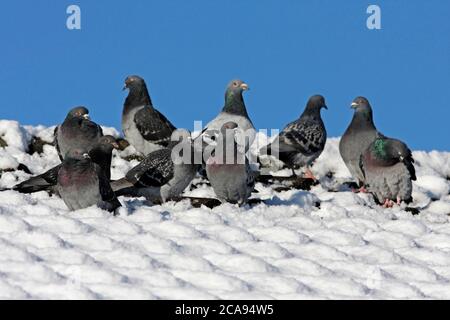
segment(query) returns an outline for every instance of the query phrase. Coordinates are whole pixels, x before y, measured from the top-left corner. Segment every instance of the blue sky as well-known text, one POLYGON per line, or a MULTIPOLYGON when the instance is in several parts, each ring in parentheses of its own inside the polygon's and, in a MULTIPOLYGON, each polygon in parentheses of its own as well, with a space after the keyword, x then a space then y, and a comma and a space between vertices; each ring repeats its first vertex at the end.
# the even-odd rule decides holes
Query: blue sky
POLYGON ((120 128, 121 111, 126 93, 121 91, 125 77, 130 74, 138 74, 146 78, 154 104, 177 126, 192 129, 194 120, 209 121, 222 108, 225 85, 233 78, 241 78, 252 87, 245 97, 250 116, 257 128, 280 128, 300 115, 309 96, 321 92, 326 98, 329 109, 323 113, 329 136, 341 136, 352 116, 349 104, 356 95, 368 96, 374 109, 376 125, 384 134, 404 140, 413 149, 450 150, 450 0, 410 0, 380 1, 346 0, 270 1, 266 0, 216 1, 199 0, 137 1, 90 0, 2 1, 0 13, 1 66, 0 79, 0 119, 15 119, 24 124, 52 125, 60 122, 72 106, 85 105, 90 109, 93 119, 102 124, 120 128), (82 30, 69 31, 66 27, 66 8, 71 4, 80 5, 82 12, 82 30), (367 8, 371 4, 380 5, 382 12, 382 30, 366 29, 367 8))

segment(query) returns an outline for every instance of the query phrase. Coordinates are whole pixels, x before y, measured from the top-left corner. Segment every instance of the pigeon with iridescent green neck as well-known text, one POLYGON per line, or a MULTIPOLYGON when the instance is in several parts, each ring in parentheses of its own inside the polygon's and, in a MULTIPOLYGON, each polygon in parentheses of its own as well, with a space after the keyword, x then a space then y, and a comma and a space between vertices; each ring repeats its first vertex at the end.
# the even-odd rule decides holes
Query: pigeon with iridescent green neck
POLYGON ((239 129, 238 135, 245 135, 238 138, 245 146, 246 151, 247 151, 255 139, 256 131, 251 120, 250 120, 243 98, 243 92, 249 89, 248 85, 241 80, 232 80, 228 85, 225 94, 225 104, 218 116, 208 123, 200 135, 197 139, 202 139, 202 146, 203 146, 213 143, 217 138, 224 124, 230 122, 236 123, 239 129))
POLYGON ((378 203, 382 204, 386 207, 391 207, 395 202, 399 205, 403 200, 407 203, 412 202, 412 181, 416 180, 414 161, 410 149, 401 141, 378 135, 363 154, 360 156, 360 168, 364 176, 366 186, 369 192, 373 194, 378 203))

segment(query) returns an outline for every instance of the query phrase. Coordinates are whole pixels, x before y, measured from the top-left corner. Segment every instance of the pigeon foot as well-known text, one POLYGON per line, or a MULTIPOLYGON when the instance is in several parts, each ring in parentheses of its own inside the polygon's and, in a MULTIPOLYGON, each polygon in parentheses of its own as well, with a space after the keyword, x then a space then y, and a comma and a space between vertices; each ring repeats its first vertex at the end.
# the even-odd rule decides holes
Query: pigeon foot
POLYGON ((314 175, 310 169, 307 169, 304 174, 304 176, 306 179, 310 179, 314 180, 315 183, 317 181, 317 179, 314 175))
POLYGON ((364 187, 357 188, 353 188, 351 189, 353 193, 369 193, 369 191, 363 186, 364 187))
POLYGON ((395 202, 389 199, 386 199, 383 205, 384 208, 390 208, 394 207, 395 203, 395 202))

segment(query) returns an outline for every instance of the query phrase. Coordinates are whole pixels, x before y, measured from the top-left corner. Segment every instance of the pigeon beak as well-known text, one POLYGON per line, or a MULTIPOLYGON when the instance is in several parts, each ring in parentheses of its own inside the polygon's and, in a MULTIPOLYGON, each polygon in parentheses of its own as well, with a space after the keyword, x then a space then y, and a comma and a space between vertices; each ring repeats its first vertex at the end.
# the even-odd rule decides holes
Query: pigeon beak
POLYGON ((119 149, 120 147, 118 143, 117 142, 113 142, 112 145, 114 148, 115 149, 119 149))
POLYGON ((88 159, 90 159, 90 157, 88 153, 84 153, 83 156, 83 158, 88 159))
POLYGON ((328 109, 327 105, 323 105, 323 106, 327 111, 328 109))
POLYGON ((249 90, 249 86, 245 83, 242 83, 240 86, 242 90, 246 91, 249 90))
POLYGON ((122 91, 125 91, 128 87, 128 86, 125 82, 123 89, 122 87, 122 91))
POLYGON ((351 108, 355 109, 359 104, 355 102, 352 102, 351 107, 351 108))
POLYGON ((90 120, 90 118, 89 114, 84 114, 83 117, 84 119, 89 120, 90 120))

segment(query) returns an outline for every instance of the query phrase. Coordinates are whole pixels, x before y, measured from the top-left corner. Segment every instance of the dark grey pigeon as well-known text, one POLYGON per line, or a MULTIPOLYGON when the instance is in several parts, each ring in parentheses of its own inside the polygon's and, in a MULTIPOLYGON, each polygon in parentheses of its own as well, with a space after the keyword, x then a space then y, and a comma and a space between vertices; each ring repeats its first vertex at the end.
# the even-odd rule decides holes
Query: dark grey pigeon
POLYGON ((129 89, 129 93, 125 101, 122 117, 122 128, 126 140, 139 152, 145 155, 168 146, 172 133, 176 128, 164 115, 154 108, 144 79, 138 76, 128 76, 125 81, 125 85, 124 89, 129 89))
POLYGON ((239 150, 239 146, 236 142, 236 133, 237 123, 231 122, 227 122, 222 126, 216 151, 206 162, 206 170, 207 176, 216 195, 220 201, 225 202, 242 205, 246 204, 254 188, 255 180, 255 175, 251 170, 249 164, 245 155, 244 150, 239 150))
POLYGON ((111 184, 113 189, 117 195, 122 195, 143 196, 152 201, 157 202, 165 202, 173 199, 177 199, 189 185, 195 176, 201 166, 193 163, 193 149, 192 142, 189 133, 183 130, 176 130, 174 133, 174 140, 165 148, 152 152, 138 165, 129 171, 125 177, 111 184), (184 155, 186 155, 185 161, 181 161, 184 155))
POLYGON ((60 158, 62 161, 67 153, 72 149, 76 149, 89 150, 97 143, 99 138, 103 136, 102 128, 94 122, 90 120, 88 108, 81 106, 72 109, 68 114, 66 118, 62 124, 56 127, 54 132, 55 138, 54 142, 60 158))
POLYGON ((202 139, 202 146, 207 145, 212 143, 220 133, 220 131, 224 124, 228 122, 233 122, 237 124, 241 132, 248 134, 245 144, 246 151, 248 150, 254 140, 256 133, 254 126, 248 115, 243 98, 243 92, 249 89, 248 85, 241 80, 232 80, 228 85, 225 94, 225 105, 219 115, 206 125, 200 136, 196 139, 202 139))
POLYGON ((414 164, 414 160, 410 149, 401 141, 379 135, 361 156, 360 163, 360 167, 364 175, 366 185, 369 192, 373 194, 377 202, 387 207, 392 207, 395 201, 399 206, 403 200, 407 203, 412 202, 412 181, 416 179, 414 164))
POLYGON ((373 121, 373 116, 372 109, 368 100, 363 97, 356 97, 350 106, 355 110, 353 118, 349 126, 342 137, 339 146, 340 153, 353 178, 357 180, 357 182, 361 188, 364 188, 365 178, 359 164, 361 155, 377 137, 378 133, 373 121))
MULTIPOLYGON (((54 167, 42 174, 31 178, 13 187, 13 190, 23 193, 33 193, 43 191, 47 191, 51 193, 56 193, 56 189, 58 173, 63 164, 54 167)), ((112 156, 112 152, 113 148, 118 148, 118 145, 114 137, 108 135, 100 138, 97 144, 88 152, 93 162, 97 163, 103 170, 107 178, 109 180, 111 175, 110 170, 112 156)))
POLYGON ((306 167, 306 177, 316 180, 309 167, 313 161, 319 157, 323 151, 326 143, 327 133, 321 117, 321 108, 327 108, 324 97, 320 95, 315 95, 310 98, 303 113, 299 119, 287 125, 275 140, 267 148, 267 154, 278 154, 279 159, 288 167, 293 170, 302 167, 306 167))
POLYGON ((78 149, 72 149, 66 156, 61 168, 58 173, 57 182, 57 191, 69 209, 73 211, 96 205, 100 208, 111 212, 115 211, 121 205, 116 196, 111 188, 110 183, 105 173, 100 166, 92 161, 88 154, 78 149))

